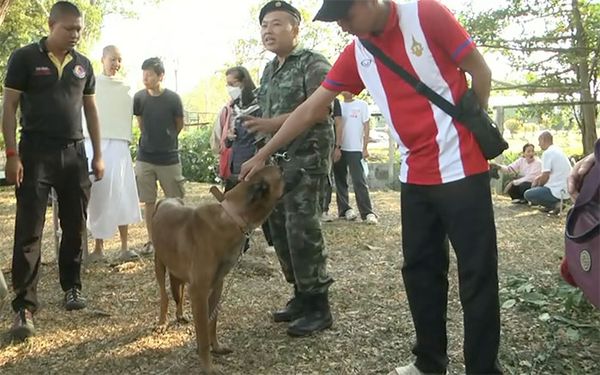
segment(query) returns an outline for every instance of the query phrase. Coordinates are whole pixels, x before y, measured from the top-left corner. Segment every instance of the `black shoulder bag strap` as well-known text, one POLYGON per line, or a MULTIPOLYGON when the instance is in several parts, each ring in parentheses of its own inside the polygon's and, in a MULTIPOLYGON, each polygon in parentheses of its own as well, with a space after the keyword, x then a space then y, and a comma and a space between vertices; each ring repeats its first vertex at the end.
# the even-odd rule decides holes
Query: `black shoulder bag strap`
POLYGON ((415 89, 420 94, 424 96, 449 115, 455 119, 458 119, 459 113, 455 105, 451 103, 417 78, 405 70, 388 56, 379 48, 369 41, 364 39, 359 39, 361 43, 372 55, 378 59, 415 89))

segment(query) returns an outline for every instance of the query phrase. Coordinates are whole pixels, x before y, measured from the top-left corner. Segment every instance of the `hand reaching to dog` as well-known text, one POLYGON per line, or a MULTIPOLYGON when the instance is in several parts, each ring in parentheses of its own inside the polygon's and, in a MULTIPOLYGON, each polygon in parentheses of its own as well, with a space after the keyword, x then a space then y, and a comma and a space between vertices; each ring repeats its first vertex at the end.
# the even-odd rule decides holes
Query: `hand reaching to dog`
POLYGON ((239 180, 249 180, 251 177, 253 175, 260 170, 265 167, 266 160, 267 158, 261 156, 259 152, 257 154, 242 164, 241 169, 239 176, 239 180))
POLYGON ((572 169, 567 181, 568 185, 568 191, 571 196, 574 201, 579 194, 584 176, 587 174, 595 163, 594 154, 590 154, 576 163, 572 169))

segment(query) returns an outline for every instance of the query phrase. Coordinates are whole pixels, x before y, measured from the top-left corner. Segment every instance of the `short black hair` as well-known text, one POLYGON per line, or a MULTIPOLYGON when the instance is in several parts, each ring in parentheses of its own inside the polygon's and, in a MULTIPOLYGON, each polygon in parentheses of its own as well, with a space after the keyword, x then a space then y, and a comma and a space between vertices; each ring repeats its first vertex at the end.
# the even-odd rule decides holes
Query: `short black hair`
POLYGON ((142 70, 152 70, 159 76, 165 73, 165 69, 163 63, 161 59, 157 57, 153 57, 145 60, 142 65, 142 70))
POLYGON ((255 99, 254 90, 256 89, 256 85, 254 83, 250 74, 246 68, 242 66, 236 66, 226 70, 225 75, 234 75, 237 80, 241 82, 243 87, 241 97, 241 105, 246 106, 250 104, 255 99))
POLYGON ((55 21, 66 15, 78 17, 82 16, 80 11, 76 5, 70 2, 66 1, 57 1, 51 8, 49 15, 49 20, 55 21))

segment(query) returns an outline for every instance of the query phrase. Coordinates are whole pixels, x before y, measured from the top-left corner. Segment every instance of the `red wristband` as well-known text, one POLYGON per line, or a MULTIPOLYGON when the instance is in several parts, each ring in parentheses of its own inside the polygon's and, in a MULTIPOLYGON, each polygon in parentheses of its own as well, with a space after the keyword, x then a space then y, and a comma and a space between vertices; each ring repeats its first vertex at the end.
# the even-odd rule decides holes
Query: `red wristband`
POLYGON ((12 148, 9 148, 5 150, 6 159, 11 157, 19 155, 18 154, 17 150, 12 148))

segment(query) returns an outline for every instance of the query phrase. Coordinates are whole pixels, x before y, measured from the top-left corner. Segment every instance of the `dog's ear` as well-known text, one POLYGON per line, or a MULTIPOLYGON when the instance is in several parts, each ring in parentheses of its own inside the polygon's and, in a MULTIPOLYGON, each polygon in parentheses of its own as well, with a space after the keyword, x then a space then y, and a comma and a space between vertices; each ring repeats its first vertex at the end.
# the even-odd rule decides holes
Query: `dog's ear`
POLYGON ((222 202, 224 199, 224 194, 220 191, 218 187, 214 186, 212 186, 209 191, 217 200, 218 202, 222 202))
POLYGON ((247 194, 248 200, 248 204, 251 204, 268 196, 270 190, 270 186, 268 182, 263 178, 258 181, 253 183, 249 186, 247 194))

